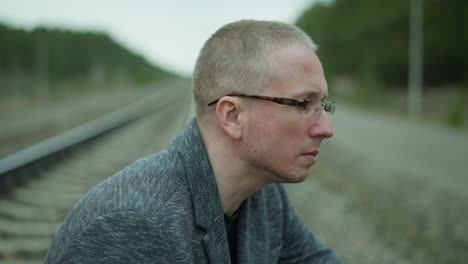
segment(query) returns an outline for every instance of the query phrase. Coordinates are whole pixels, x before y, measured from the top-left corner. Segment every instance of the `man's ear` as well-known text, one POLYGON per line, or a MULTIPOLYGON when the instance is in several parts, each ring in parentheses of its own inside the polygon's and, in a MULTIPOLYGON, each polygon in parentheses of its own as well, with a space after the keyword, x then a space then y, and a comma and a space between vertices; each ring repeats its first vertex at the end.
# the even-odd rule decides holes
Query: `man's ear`
POLYGON ((216 115, 224 131, 231 137, 235 139, 241 139, 242 135, 242 121, 240 117, 242 110, 242 106, 240 102, 237 98, 227 97, 223 97, 218 101, 216 108, 216 115))

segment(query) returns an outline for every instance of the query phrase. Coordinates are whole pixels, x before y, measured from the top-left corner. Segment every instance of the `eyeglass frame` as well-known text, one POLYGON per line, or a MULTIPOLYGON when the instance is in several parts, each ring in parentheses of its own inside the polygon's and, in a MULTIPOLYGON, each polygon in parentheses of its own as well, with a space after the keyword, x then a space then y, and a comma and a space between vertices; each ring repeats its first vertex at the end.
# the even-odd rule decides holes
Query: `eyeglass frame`
MULTIPOLYGON (((322 111, 323 110, 330 116, 335 112, 336 106, 335 101, 325 101, 324 102, 325 98, 307 97, 302 100, 302 101, 294 99, 281 97, 274 97, 266 96, 254 95, 239 93, 232 93, 224 96, 235 96, 249 98, 262 100, 269 101, 279 104, 299 107, 303 109, 303 115, 306 116, 306 110, 309 102, 313 100, 317 100, 321 102, 320 107, 316 108, 321 110, 316 113, 312 111, 314 119, 317 119, 322 111)), ((209 106, 216 104, 222 97, 215 100, 207 104, 209 106)))

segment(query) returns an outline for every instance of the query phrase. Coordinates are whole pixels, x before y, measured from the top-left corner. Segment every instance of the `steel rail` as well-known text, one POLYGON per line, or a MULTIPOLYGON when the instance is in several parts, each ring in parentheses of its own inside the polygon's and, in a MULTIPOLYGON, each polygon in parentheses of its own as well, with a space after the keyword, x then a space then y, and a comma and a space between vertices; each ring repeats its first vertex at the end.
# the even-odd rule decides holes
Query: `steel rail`
POLYGON ((23 149, 0 160, 0 194, 6 194, 18 185, 30 179, 36 173, 31 173, 32 170, 46 167, 52 160, 56 161, 60 156, 73 148, 98 137, 117 128, 143 117, 158 110, 175 101, 177 97, 169 95, 169 90, 166 89, 132 103, 122 108, 109 113, 99 118, 72 129, 64 132, 23 149))

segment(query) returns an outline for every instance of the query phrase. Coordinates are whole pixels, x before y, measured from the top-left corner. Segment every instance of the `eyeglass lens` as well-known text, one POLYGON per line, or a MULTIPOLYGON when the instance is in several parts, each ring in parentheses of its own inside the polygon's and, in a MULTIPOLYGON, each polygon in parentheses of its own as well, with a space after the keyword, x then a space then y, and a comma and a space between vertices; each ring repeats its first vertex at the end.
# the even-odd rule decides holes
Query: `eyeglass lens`
POLYGON ((309 117, 313 117, 311 118, 317 119, 322 111, 323 110, 330 116, 334 113, 335 107, 335 105, 333 101, 321 102, 323 101, 317 100, 313 100, 309 101, 304 110, 304 116, 309 117))

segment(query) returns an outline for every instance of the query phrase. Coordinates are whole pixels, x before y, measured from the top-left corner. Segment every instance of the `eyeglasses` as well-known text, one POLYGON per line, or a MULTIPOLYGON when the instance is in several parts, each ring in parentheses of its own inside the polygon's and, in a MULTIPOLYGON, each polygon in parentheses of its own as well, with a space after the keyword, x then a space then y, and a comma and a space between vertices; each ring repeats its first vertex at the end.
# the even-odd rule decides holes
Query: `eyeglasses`
MULTIPOLYGON (((304 117, 311 117, 314 119, 318 119, 323 109, 330 117, 335 111, 336 105, 334 101, 324 101, 324 99, 309 97, 306 98, 301 101, 293 99, 277 97, 270 97, 266 96, 252 95, 237 93, 232 93, 225 96, 236 96, 269 101, 280 104, 284 105, 295 106, 302 109, 304 117)), ((216 104, 221 98, 216 100, 209 103, 208 106, 216 104)))

